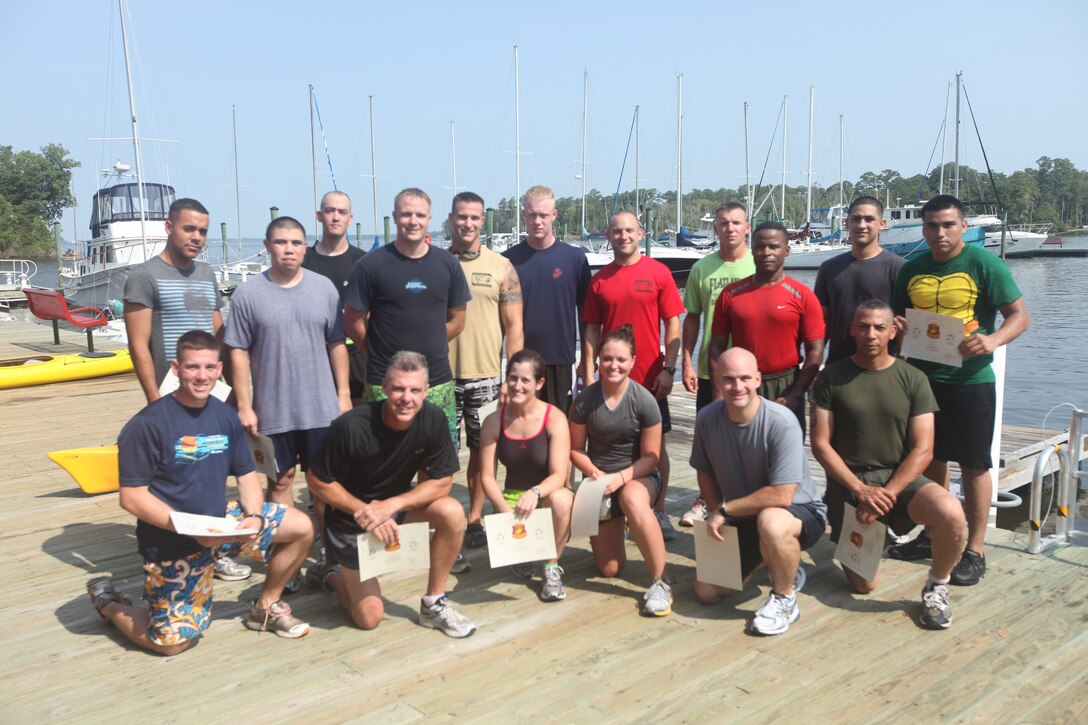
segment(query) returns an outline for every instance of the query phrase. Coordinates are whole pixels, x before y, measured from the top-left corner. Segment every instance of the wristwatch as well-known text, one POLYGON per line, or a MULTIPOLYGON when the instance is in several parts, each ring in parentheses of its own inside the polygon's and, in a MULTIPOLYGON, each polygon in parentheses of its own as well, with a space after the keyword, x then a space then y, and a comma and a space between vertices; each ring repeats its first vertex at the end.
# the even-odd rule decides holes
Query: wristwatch
POLYGON ((529 489, 532 492, 537 496, 538 500, 542 498, 542 494, 540 490, 539 486, 534 486, 529 489))
POLYGON ((675 375, 677 370, 676 366, 663 366, 663 370, 671 375, 675 375))

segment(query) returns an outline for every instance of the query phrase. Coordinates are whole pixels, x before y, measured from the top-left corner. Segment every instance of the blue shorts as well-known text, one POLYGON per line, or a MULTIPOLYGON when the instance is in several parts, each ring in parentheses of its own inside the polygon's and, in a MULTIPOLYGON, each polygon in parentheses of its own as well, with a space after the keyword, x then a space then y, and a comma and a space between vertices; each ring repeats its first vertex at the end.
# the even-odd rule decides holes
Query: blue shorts
MULTIPOLYGON (((286 508, 281 504, 264 503, 262 513, 264 530, 254 541, 244 544, 233 542, 214 549, 204 548, 182 559, 167 561, 145 563, 145 599, 149 605, 150 619, 147 632, 150 639, 160 646, 176 645, 197 638, 210 624, 215 561, 225 556, 266 559, 274 537, 282 521, 286 508)), ((236 501, 229 501, 226 510, 227 516, 238 521, 242 520, 242 509, 236 501)))
POLYGON ((317 450, 329 429, 325 427, 294 431, 290 431, 269 435, 274 445, 277 472, 281 473, 291 469, 298 465, 304 473, 308 469, 310 458, 317 450))

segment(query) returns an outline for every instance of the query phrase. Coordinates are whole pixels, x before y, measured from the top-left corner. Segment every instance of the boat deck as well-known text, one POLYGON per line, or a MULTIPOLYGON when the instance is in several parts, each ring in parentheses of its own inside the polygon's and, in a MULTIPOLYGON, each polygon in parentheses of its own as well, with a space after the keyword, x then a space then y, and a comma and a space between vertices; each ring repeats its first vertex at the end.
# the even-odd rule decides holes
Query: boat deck
MULTIPOLYGON (((1061 546, 1041 555, 1027 555, 1023 536, 995 528, 988 537, 988 574, 978 587, 952 589, 955 625, 944 633, 921 630, 913 621, 926 565, 885 560, 880 590, 864 597, 847 592, 826 538, 804 556, 809 582, 799 597, 801 618, 783 637, 759 638, 744 634, 744 619, 757 608, 769 587, 765 575, 718 606, 700 606, 690 594, 694 573, 693 540, 685 529, 667 548, 676 597, 672 616, 650 620, 636 615, 648 579, 635 546, 628 544, 629 567, 614 581, 595 575, 586 539, 574 540, 563 558, 567 600, 543 605, 524 581, 488 566, 485 550, 470 550, 471 571, 450 581, 450 597, 480 628, 471 639, 453 640, 415 625, 423 574, 386 578, 387 620, 371 633, 354 629, 329 593, 304 590, 289 601, 314 626, 310 635, 296 642, 250 632, 238 623, 261 580, 216 584, 215 623, 193 650, 173 659, 139 652, 102 623, 87 601, 83 586, 92 577, 109 576, 129 595, 143 585, 131 517, 119 508, 116 494, 85 497, 65 472, 45 458, 50 450, 111 443, 125 421, 143 405, 132 375, 0 391, 5 418, 0 446, 6 476, 0 491, 0 558, 7 563, 0 601, 6 624, 0 628, 0 721, 293 721, 297 720, 406 722, 417 720, 599 722, 725 720, 889 721, 1084 722, 1088 719, 1088 547, 1061 546)), ((693 498, 694 479, 686 463, 694 407, 690 395, 673 395, 674 433, 667 438, 674 464, 667 510, 677 518, 693 498)), ((52 347, 50 328, 8 323, 0 325, 0 358, 52 347)), ((82 349, 81 335, 66 335, 65 352, 82 349)), ((455 493, 464 500, 463 475, 456 482, 455 493)))

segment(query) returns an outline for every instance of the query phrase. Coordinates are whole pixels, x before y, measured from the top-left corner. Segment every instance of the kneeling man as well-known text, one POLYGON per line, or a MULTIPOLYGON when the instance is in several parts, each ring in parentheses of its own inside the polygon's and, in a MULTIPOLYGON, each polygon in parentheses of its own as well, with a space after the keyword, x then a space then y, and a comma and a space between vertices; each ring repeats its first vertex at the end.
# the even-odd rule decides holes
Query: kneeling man
POLYGON ((308 580, 323 579, 326 587, 336 592, 341 604, 360 628, 373 630, 383 618, 384 610, 378 578, 359 581, 357 535, 370 531, 386 545, 397 540, 400 523, 426 522, 433 531, 427 591, 422 600, 419 623, 453 637, 466 637, 474 633, 476 625, 455 610, 445 597, 446 580, 461 547, 466 521, 461 504, 450 496, 453 474, 459 467, 444 411, 425 399, 428 388, 427 359, 415 352, 399 351, 390 358, 383 384, 384 400, 365 403, 335 419, 306 472, 310 492, 326 504, 325 523, 327 530, 326 554, 330 565, 319 577, 307 574, 308 580), (420 482, 413 488, 411 482, 418 472, 420 482))
POLYGON ((243 427, 235 411, 209 394, 223 371, 216 337, 207 332, 193 329, 180 337, 172 367, 179 380, 178 390, 149 404, 123 428, 119 436, 120 505, 139 519, 135 531, 146 574, 145 595, 150 609, 134 607, 128 597, 116 591, 108 579, 90 581, 88 591, 95 609, 135 644, 154 652, 172 656, 185 651, 210 624, 215 561, 225 556, 266 557, 268 572, 260 593, 243 622, 250 629, 274 632, 281 637, 297 638, 309 633, 309 625, 293 616, 289 605, 279 600, 285 585, 304 560, 313 542, 312 526, 304 512, 266 501, 245 440, 243 427), (170 515, 173 511, 221 517, 225 515, 238 522, 238 529, 258 530, 257 534, 229 537, 190 537, 176 533, 170 515), (226 476, 236 475, 239 501, 226 502, 226 476))
MULTIPOLYGON (((764 563, 770 570, 773 589, 749 625, 752 632, 765 635, 783 634, 799 616, 796 593, 805 583, 804 569, 800 565, 800 552, 816 544, 826 528, 826 511, 809 474, 801 427, 791 409, 756 395, 762 381, 754 354, 737 346, 722 353, 712 368, 721 399, 702 409, 697 416, 690 464, 696 470, 700 493, 713 513, 705 522, 710 535, 720 541, 726 524, 737 527, 744 582, 764 563)), ((695 579, 695 597, 702 603, 715 603, 733 591, 695 579)))
MULTIPOLYGON (((827 367, 818 379, 814 396, 815 412, 811 449, 827 473, 826 501, 835 542, 842 529, 845 501, 856 507, 858 522, 882 521, 898 534, 904 534, 917 524, 925 525, 932 537, 932 565, 922 593, 921 626, 933 629, 949 628, 952 619, 947 586, 952 571, 966 544, 966 522, 961 504, 947 489, 920 476, 933 457, 934 413, 939 409, 924 373, 888 353, 888 344, 897 335, 892 310, 886 302, 871 299, 857 307, 851 327, 858 352, 827 367)), ((858 593, 872 592, 877 584, 844 567, 846 578, 858 593)))

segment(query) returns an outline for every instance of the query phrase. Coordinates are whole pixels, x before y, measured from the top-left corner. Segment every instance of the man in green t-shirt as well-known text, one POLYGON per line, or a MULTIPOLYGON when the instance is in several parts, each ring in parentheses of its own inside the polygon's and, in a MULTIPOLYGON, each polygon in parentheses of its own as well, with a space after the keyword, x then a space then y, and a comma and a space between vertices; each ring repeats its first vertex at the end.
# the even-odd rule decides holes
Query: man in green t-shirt
MULTIPOLYGON (((1030 326, 1025 300, 1003 261, 984 249, 966 245, 962 239, 967 227, 961 203, 955 197, 940 194, 922 206, 924 236, 931 252, 906 263, 898 274, 891 304, 894 311, 901 316, 907 307, 954 316, 964 321, 965 337, 959 346, 963 366, 957 367, 915 359, 908 361, 927 375, 941 411, 936 415, 933 462, 924 473, 948 488, 948 461, 956 461, 961 468, 969 535, 964 553, 952 574, 953 585, 975 585, 985 573, 984 542, 992 495, 991 451, 996 409, 995 377, 991 365, 995 349, 1014 340, 1030 326), (1005 321, 998 329, 995 325, 998 311, 1005 321)), ((927 558, 930 554, 929 538, 924 533, 913 541, 890 548, 889 557, 909 560, 927 558)), ((898 318, 897 323, 905 330, 905 319, 898 318)))
MULTIPOLYGON (((922 595, 922 610, 918 622, 927 628, 943 629, 952 625, 947 585, 964 548, 966 523, 961 505, 948 490, 920 475, 932 459, 934 418, 937 406, 925 374, 889 353, 888 347, 897 330, 890 305, 881 300, 869 300, 857 308, 850 328, 858 349, 854 355, 826 366, 816 384, 812 398, 814 405, 812 451, 828 476, 825 500, 835 542, 843 529, 844 504, 854 505, 858 522, 866 523, 878 519, 898 533, 905 533, 919 523, 931 529, 933 561, 922 595)), ((872 592, 877 584, 876 576, 870 581, 844 566, 846 578, 858 593, 872 592)))
MULTIPOLYGON (((688 391, 697 395, 696 411, 711 403, 716 397, 709 369, 708 352, 714 307, 722 289, 732 283, 753 275, 755 271, 754 261, 746 242, 750 229, 744 205, 736 202, 727 202, 716 208, 714 228, 719 244, 717 251, 705 256, 693 265, 684 289, 684 305, 687 313, 682 326, 682 383, 688 391), (702 330, 702 335, 697 364, 694 360, 696 344, 702 330)), ((707 517, 706 502, 699 496, 692 506, 680 519, 680 525, 690 527, 707 517)))

